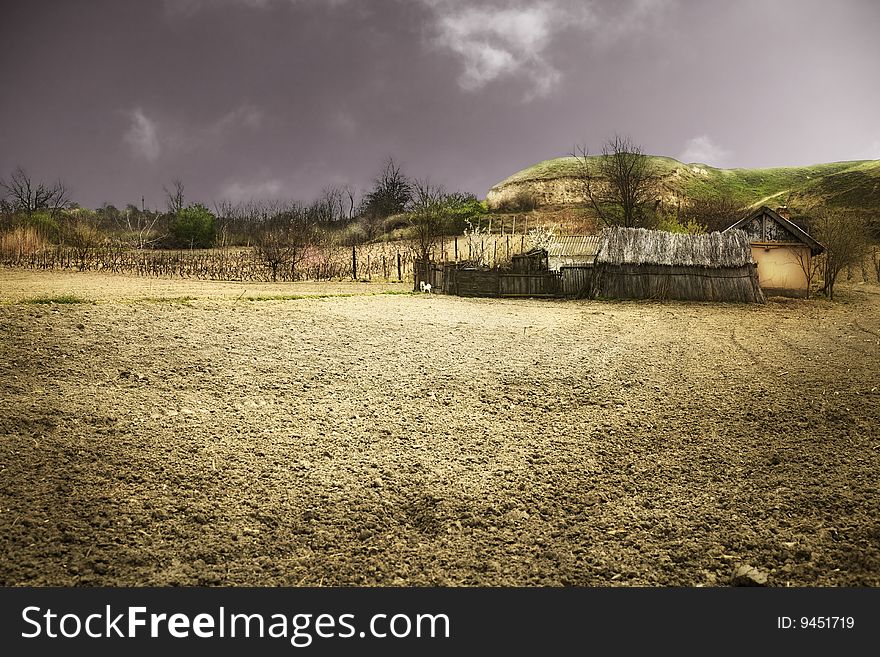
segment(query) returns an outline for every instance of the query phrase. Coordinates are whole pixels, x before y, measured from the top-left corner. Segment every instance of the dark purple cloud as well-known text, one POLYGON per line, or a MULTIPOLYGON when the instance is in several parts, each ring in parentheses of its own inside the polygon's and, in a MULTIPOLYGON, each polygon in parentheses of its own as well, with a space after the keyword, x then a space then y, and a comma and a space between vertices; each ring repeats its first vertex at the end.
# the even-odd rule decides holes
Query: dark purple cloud
POLYGON ((630 134, 646 151, 724 166, 768 166, 880 157, 880 87, 875 81, 880 54, 880 3, 872 1, 749 0, 735 3, 661 0, 505 2, 465 2, 458 0, 168 0, 162 3, 118 0, 32 1, 9 5, 0 28, 0 86, 0 176, 21 164, 39 177, 66 179, 82 204, 125 203, 146 196, 149 205, 162 205, 162 185, 182 177, 193 200, 274 196, 310 198, 325 185, 346 183, 365 188, 385 157, 394 155, 409 173, 482 195, 489 186, 524 166, 569 152, 577 141, 596 151, 613 132, 630 134))

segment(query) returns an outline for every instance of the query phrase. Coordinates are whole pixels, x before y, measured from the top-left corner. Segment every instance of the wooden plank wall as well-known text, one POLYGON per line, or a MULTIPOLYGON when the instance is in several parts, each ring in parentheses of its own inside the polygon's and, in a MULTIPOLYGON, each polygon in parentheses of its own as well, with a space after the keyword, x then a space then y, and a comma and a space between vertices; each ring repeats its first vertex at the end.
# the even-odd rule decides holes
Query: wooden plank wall
POLYGON ((457 269, 447 268, 447 287, 444 291, 450 294, 485 297, 500 296, 523 297, 546 296, 556 297, 561 295, 560 277, 552 272, 530 273, 512 273, 496 269, 484 270, 457 269))
POLYGON ((757 275, 755 265, 726 269, 710 269, 690 267, 671 267, 647 265, 611 265, 603 264, 597 266, 593 276, 592 297, 643 299, 676 299, 680 300, 762 302, 764 298, 757 281, 757 275))
POLYGON ((591 266, 564 266, 560 268, 562 289, 564 296, 571 298, 589 298, 593 267, 591 266))

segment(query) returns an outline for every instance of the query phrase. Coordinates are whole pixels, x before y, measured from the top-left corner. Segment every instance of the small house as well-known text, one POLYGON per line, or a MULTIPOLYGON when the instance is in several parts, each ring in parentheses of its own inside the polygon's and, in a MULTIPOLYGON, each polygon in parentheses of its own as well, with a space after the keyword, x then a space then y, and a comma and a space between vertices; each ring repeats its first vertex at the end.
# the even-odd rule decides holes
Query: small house
POLYGON ((749 238, 753 259, 757 264, 758 280, 764 291, 771 294, 789 296, 806 296, 809 284, 807 272, 812 271, 810 259, 824 252, 824 247, 802 229, 790 220, 787 208, 781 207, 775 211, 766 206, 762 207, 747 217, 737 222, 726 230, 743 230, 749 238))
POLYGON ((548 257, 548 269, 557 271, 566 266, 592 266, 599 247, 600 235, 566 235, 555 237, 547 249, 548 257))
POLYGON ((603 230, 592 273, 591 296, 598 297, 640 299, 668 299, 713 301, 763 302, 764 298, 758 283, 756 269, 747 235, 741 229, 697 235, 684 234, 638 228, 615 227, 603 230))

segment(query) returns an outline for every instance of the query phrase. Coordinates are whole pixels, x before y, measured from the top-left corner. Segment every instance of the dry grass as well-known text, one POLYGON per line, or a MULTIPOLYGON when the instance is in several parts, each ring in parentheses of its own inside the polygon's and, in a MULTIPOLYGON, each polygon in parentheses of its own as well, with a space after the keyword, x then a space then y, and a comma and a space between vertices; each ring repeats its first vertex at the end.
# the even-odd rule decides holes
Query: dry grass
POLYGON ((51 245, 42 235, 39 231, 32 227, 26 226, 17 226, 7 231, 0 233, 0 254, 5 255, 30 255, 51 247, 51 245))

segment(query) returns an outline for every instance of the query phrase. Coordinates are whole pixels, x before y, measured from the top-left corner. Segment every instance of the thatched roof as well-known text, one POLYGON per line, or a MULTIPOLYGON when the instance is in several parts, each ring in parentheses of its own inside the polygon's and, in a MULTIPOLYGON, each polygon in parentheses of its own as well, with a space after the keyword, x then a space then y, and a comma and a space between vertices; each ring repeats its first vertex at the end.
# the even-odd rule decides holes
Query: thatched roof
POLYGON ((683 234, 637 228, 614 227, 603 230, 596 262, 615 265, 656 265, 686 267, 719 268, 740 267, 753 262, 749 239, 744 231, 737 229, 698 235, 683 234))
POLYGON ((600 235, 565 235, 563 236, 556 236, 548 248, 548 255, 551 257, 594 257, 599 249, 600 235))

